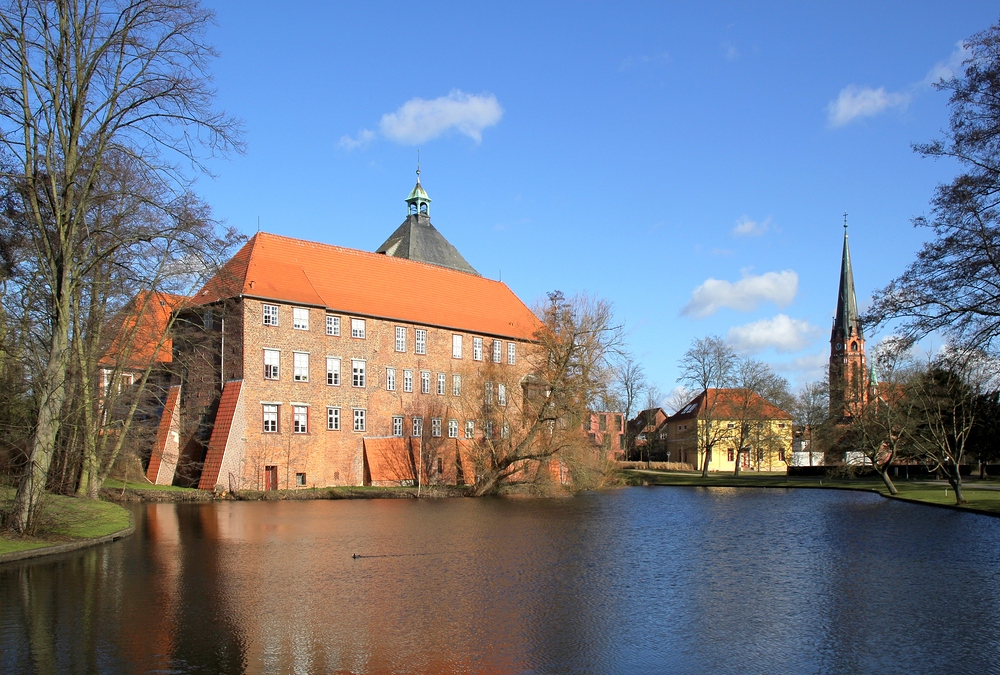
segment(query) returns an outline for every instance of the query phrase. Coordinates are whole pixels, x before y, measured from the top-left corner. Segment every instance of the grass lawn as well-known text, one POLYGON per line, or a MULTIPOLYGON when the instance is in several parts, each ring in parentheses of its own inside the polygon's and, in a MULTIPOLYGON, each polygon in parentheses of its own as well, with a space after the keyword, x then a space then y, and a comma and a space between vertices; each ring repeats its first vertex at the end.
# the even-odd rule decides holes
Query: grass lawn
MULTIPOLYGON (((0 534, 0 554, 52 545, 74 540, 101 537, 127 528, 130 522, 129 513, 121 507, 112 503, 46 494, 44 500, 35 537, 12 537, 0 534)), ((14 493, 14 489, 0 487, 0 510, 9 509, 14 493)))
POLYGON ((172 491, 190 491, 197 488, 191 488, 168 485, 158 485, 150 483, 146 481, 137 482, 133 481, 125 481, 123 486, 123 480, 112 478, 107 478, 103 484, 103 488, 120 490, 124 489, 141 490, 172 491))
MULTIPOLYGON (((875 491, 888 496, 888 491, 879 477, 844 478, 818 477, 788 477, 783 473, 744 474, 737 478, 729 474, 712 473, 704 480, 699 473, 637 470, 625 470, 628 482, 644 482, 650 485, 720 487, 752 487, 827 488, 875 491)), ((954 492, 945 482, 929 481, 907 481, 900 478, 893 483, 899 491, 898 498, 936 505, 955 506, 954 492)), ((973 479, 963 480, 963 493, 966 503, 959 507, 1000 515, 1000 488, 1000 483, 990 480, 973 479)))

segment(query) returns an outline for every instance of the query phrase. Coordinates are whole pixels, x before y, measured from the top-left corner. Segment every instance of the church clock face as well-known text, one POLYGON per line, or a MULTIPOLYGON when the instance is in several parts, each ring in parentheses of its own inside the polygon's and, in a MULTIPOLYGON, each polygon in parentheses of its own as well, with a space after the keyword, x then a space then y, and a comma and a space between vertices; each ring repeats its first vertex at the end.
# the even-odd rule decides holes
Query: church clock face
POLYGON ((839 341, 836 345, 836 349, 839 351, 842 351, 844 346, 843 343, 839 343, 839 341))

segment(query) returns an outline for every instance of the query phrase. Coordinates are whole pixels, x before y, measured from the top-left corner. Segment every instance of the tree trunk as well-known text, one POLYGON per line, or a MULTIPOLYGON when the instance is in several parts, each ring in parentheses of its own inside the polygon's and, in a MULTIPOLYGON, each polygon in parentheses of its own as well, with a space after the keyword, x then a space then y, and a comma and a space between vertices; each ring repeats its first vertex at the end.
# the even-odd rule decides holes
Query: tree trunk
POLYGON ((739 477, 740 473, 740 468, 742 451, 738 448, 735 453, 735 458, 734 477, 739 477))
POLYGON ((705 455, 702 472, 702 477, 707 479, 709 470, 709 465, 711 460, 712 450, 712 446, 708 445, 705 449, 705 455))
POLYGON ((952 464, 949 473, 949 482, 954 490, 957 506, 966 502, 962 494, 962 482, 960 472, 960 466, 957 464, 952 464))
POLYGON ((60 424, 60 415, 65 400, 68 352, 67 347, 68 337, 65 324, 57 319, 42 385, 40 391, 48 394, 43 399, 39 408, 36 426, 29 449, 27 465, 19 483, 6 524, 7 529, 20 534, 30 534, 33 530, 40 498, 45 489, 49 467, 53 457, 56 439, 60 424))
POLYGON ((888 473, 888 464, 885 465, 876 465, 877 470, 885 485, 891 495, 898 495, 898 489, 894 485, 888 473))

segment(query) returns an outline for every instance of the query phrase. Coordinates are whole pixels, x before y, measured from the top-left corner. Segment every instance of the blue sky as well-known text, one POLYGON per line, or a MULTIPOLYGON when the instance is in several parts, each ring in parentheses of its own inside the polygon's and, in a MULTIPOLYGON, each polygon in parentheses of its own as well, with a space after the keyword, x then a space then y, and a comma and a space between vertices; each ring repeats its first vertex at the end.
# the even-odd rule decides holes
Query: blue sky
POLYGON ((828 337, 836 300, 845 210, 848 214, 859 303, 905 268, 928 233, 912 227, 910 220, 927 212, 934 185, 955 175, 956 165, 920 158, 909 146, 938 137, 948 123, 947 96, 928 85, 960 60, 959 42, 1000 19, 996 4, 984 2, 698 3, 337 3, 214 1, 218 25, 208 37, 222 54, 212 67, 221 107, 245 120, 247 153, 211 164, 216 177, 199 179, 198 189, 220 219, 250 235, 260 226, 265 231, 372 251, 402 222, 419 148, 423 183, 432 199, 432 222, 482 275, 504 280, 529 306, 553 289, 610 299, 650 380, 668 392, 675 384, 678 360, 693 339, 715 333, 771 364, 796 385, 820 376, 829 352, 828 337))

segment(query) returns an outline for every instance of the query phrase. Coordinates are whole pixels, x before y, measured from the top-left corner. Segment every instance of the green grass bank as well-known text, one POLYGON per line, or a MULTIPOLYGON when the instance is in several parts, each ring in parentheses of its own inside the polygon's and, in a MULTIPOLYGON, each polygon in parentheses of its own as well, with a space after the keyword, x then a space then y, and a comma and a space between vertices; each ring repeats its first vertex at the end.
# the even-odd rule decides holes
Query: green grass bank
MULTIPOLYGON (((130 513, 117 504, 102 501, 81 499, 57 495, 45 494, 34 537, 23 537, 0 535, 0 561, 8 554, 49 547, 72 548, 66 544, 77 544, 110 536, 131 528, 130 513)), ((10 508, 14 494, 13 488, 0 487, 0 511, 6 511, 10 508)))
POLYGON ((847 489, 876 492, 884 496, 923 504, 947 507, 1000 516, 1000 480, 971 478, 963 481, 963 493, 966 503, 960 506, 955 504, 954 493, 946 481, 893 479, 899 495, 891 497, 882 480, 876 476, 866 477, 788 477, 782 472, 754 474, 744 474, 738 477, 728 474, 711 473, 706 479, 696 472, 674 472, 651 470, 623 470, 624 482, 633 485, 691 486, 702 487, 847 489))

